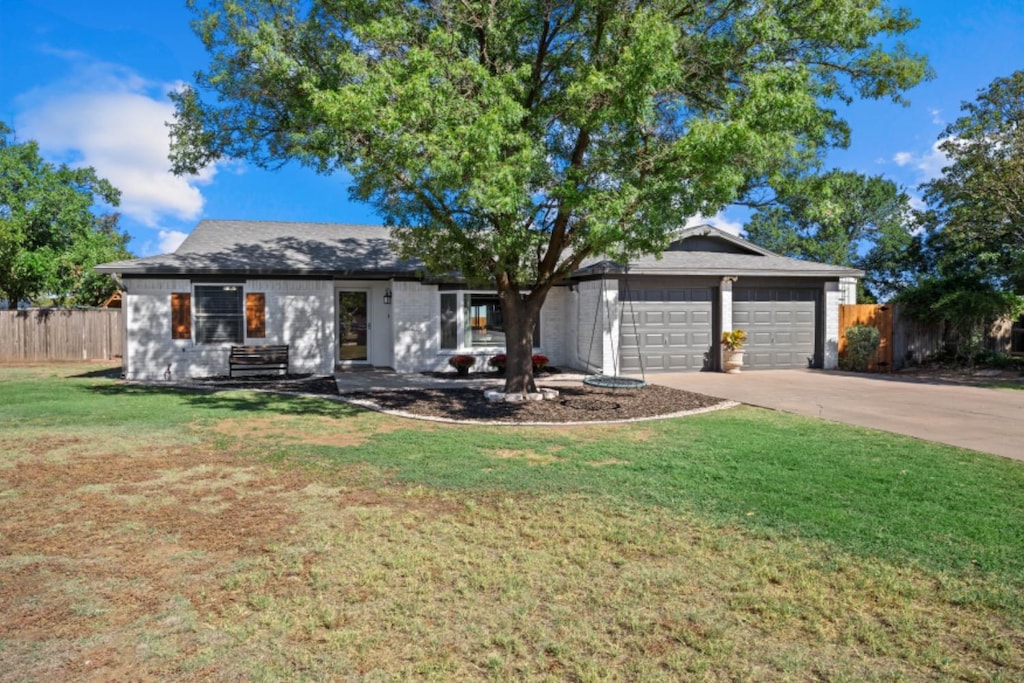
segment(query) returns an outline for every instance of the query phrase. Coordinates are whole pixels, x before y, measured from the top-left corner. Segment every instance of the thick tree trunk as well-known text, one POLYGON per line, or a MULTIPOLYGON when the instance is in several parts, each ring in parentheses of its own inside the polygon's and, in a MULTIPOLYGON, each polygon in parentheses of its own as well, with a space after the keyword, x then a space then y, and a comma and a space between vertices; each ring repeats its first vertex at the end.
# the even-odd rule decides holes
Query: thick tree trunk
POLYGON ((505 289, 498 287, 504 322, 506 341, 506 375, 504 393, 526 394, 536 392, 532 362, 534 330, 539 311, 546 296, 546 291, 542 294, 536 293, 527 299, 511 288, 505 289))

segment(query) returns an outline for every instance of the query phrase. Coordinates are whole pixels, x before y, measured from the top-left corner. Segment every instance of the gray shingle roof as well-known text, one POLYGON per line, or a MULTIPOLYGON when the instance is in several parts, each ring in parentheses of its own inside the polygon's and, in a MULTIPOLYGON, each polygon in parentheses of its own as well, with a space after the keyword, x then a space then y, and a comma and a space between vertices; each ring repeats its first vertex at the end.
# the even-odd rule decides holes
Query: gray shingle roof
POLYGON ((130 275, 220 274, 227 275, 334 275, 377 278, 409 275, 423 269, 418 261, 399 260, 391 247, 390 232, 386 227, 340 224, 260 221, 203 220, 173 254, 163 255, 104 264, 97 267, 97 271, 130 275))
MULTIPOLYGON (((423 265, 418 261, 397 259, 392 248, 389 229, 377 226, 319 223, 260 221, 205 220, 201 222, 173 254, 109 263, 97 266, 96 271, 126 275, 241 275, 284 276, 309 275, 369 278, 408 277, 422 275, 423 265)), ((862 277, 864 272, 856 269, 793 259, 778 255, 711 226, 699 226, 680 231, 677 240, 660 258, 645 255, 630 262, 629 273, 641 275, 694 275, 733 276, 756 275, 802 277, 862 277), (683 245, 689 237, 704 241, 699 250, 689 250, 683 245)), ((622 267, 603 259, 590 259, 573 275, 584 277, 619 271, 622 267)))
MULTIPOLYGON (((702 225, 680 231, 672 245, 659 257, 648 255, 631 260, 628 269, 629 274, 642 275, 770 276, 807 277, 863 277, 864 271, 853 268, 820 263, 782 256, 709 225, 702 225), (685 239, 699 238, 716 243, 715 250, 688 250, 683 246, 685 239)), ((606 272, 622 272, 622 266, 605 259, 587 260, 574 275, 580 277, 606 272)))

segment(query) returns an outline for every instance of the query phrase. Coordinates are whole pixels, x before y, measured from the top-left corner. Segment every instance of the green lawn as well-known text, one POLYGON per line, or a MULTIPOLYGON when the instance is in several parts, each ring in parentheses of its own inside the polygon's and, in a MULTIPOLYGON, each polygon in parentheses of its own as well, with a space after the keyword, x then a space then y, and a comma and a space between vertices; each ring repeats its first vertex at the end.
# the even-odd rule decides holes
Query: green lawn
POLYGON ((11 548, 0 561, 0 647, 0 658, 12 662, 0 681, 81 675, 85 652, 115 677, 297 679, 680 680, 1020 680, 1024 671, 1024 463, 868 430, 750 408, 630 425, 563 428, 450 426, 396 419, 325 400, 240 392, 197 393, 120 384, 102 369, 54 366, 0 369, 0 520, 0 544, 11 548))

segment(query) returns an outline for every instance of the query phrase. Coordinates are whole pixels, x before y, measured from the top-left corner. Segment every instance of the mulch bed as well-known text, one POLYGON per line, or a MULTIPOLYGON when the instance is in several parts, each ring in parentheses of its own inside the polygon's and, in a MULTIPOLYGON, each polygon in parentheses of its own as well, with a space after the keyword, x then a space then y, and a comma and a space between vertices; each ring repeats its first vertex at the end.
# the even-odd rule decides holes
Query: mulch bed
POLYGON ((459 420, 473 420, 512 423, 553 423, 596 422, 647 418, 711 407, 722 403, 721 399, 659 386, 649 385, 640 389, 620 390, 599 389, 583 385, 576 387, 558 386, 560 396, 554 400, 520 403, 488 402, 480 389, 422 389, 387 392, 369 392, 346 394, 347 398, 368 402, 384 410, 394 410, 421 416, 459 420))
MULTIPOLYGON (((640 389, 604 389, 582 385, 576 386, 558 386, 559 398, 552 400, 516 404, 486 401, 481 388, 448 388, 355 392, 346 393, 344 398, 387 411, 399 411, 413 415, 458 420, 516 423, 544 422, 549 423, 598 422, 647 418, 712 407, 722 403, 722 399, 650 384, 640 389)), ((335 378, 304 375, 261 375, 244 377, 213 377, 193 381, 211 389, 254 389, 331 396, 339 395, 335 378)))

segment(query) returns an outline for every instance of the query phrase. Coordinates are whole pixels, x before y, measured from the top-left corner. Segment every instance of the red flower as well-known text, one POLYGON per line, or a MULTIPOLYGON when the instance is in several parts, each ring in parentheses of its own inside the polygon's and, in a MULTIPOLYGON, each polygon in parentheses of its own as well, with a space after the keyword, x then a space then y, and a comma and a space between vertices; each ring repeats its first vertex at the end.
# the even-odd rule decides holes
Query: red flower
POLYGON ((452 356, 448 360, 448 364, 457 369, 467 369, 475 365, 477 359, 473 356, 460 354, 452 356))

